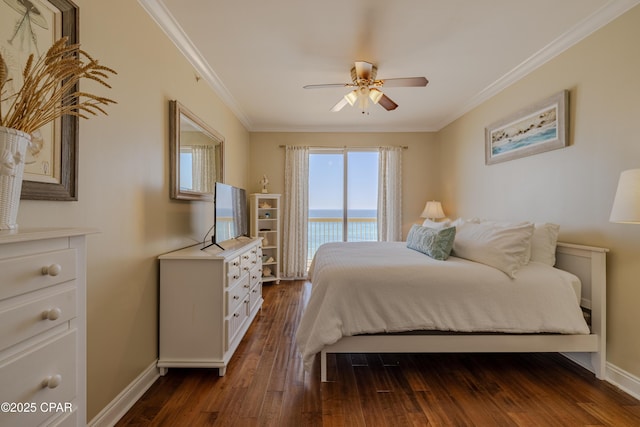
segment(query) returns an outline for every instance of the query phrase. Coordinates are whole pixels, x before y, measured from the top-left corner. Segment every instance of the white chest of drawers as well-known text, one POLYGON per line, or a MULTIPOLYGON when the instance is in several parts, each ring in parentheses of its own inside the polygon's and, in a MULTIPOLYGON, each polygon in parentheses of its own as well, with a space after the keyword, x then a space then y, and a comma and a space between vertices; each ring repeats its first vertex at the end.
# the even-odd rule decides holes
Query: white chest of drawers
POLYGON ((183 249, 160 256, 159 361, 160 374, 164 375, 169 367, 202 367, 219 368, 219 375, 223 376, 234 352, 262 305, 262 258, 261 239, 246 239, 223 244, 224 251, 214 247, 202 250, 199 245, 183 249))
POLYGON ((86 254, 85 235, 94 231, 83 229, 48 229, 42 228, 0 232, 0 401, 10 405, 0 410, 0 426, 34 426, 45 425, 68 426, 84 426, 86 422, 86 254))

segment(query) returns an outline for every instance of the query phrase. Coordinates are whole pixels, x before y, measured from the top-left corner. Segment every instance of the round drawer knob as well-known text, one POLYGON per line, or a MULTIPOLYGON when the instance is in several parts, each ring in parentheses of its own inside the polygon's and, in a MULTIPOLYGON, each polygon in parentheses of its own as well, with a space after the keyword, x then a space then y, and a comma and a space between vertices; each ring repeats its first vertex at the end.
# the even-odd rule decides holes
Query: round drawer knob
POLYGON ((238 295, 234 295, 233 298, 234 300, 238 300, 239 298, 239 296, 238 295))
POLYGON ((62 379, 61 375, 57 374, 48 377, 43 380, 42 384, 43 388, 47 388, 52 389, 56 388, 61 384, 62 380, 62 379))
POLYGON ((51 264, 51 265, 43 267, 42 268, 42 274, 44 275, 55 276, 59 275, 62 271, 62 267, 58 264, 51 264))
POLYGON ((62 313, 62 311, 59 307, 55 307, 43 312, 42 317, 44 319, 53 321, 59 319, 62 313))

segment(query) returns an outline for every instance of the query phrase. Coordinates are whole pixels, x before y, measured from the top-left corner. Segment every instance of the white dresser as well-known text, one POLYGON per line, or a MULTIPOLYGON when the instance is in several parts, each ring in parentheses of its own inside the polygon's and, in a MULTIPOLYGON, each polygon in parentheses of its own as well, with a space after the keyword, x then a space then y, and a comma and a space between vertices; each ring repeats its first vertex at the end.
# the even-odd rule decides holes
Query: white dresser
POLYGON ((261 239, 242 238, 221 243, 225 250, 213 246, 204 250, 198 245, 186 248, 160 256, 159 361, 160 374, 164 375, 169 367, 202 367, 219 368, 219 375, 223 376, 234 352, 262 305, 262 256, 261 239))
POLYGON ((0 426, 33 426, 44 425, 67 426, 84 426, 86 422, 86 254, 85 235, 95 231, 84 229, 42 229, 11 231, 0 231, 0 402, 3 406, 0 416, 0 426))

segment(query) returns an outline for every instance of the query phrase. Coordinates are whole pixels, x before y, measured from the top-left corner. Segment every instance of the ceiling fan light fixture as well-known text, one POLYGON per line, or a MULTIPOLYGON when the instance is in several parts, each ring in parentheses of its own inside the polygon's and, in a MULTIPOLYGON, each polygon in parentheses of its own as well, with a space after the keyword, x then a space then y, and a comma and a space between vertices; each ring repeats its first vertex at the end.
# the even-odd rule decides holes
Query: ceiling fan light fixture
POLYGON ((374 104, 378 104, 379 100, 382 98, 383 94, 381 91, 375 88, 370 88, 369 91, 369 97, 374 104))
POLYGON ((353 90, 344 96, 344 99, 352 106, 355 104, 358 99, 358 92, 357 90, 353 90))
POLYGON ((363 114, 365 114, 368 107, 369 99, 367 96, 361 96, 359 99, 359 108, 363 114))
POLYGON ((425 87, 428 83, 427 77, 409 77, 395 78, 383 80, 376 80, 377 76, 377 67, 371 63, 364 61, 356 61, 351 70, 352 83, 325 84, 305 85, 303 89, 343 87, 350 87, 355 89, 344 96, 331 110, 333 113, 339 111, 348 104, 353 107, 358 102, 358 107, 363 114, 368 114, 367 110, 370 102, 379 105, 388 111, 394 110, 399 106, 378 88, 385 86, 394 87, 425 87))

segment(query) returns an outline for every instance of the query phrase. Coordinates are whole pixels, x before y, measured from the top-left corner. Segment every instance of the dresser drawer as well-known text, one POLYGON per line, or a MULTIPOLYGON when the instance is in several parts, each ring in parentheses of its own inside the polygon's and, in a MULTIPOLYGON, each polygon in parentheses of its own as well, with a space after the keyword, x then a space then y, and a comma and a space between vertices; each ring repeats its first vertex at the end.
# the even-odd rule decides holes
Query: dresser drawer
POLYGON ((75 427, 80 425, 84 425, 84 423, 80 424, 78 421, 78 411, 74 409, 72 412, 66 414, 61 417, 57 418, 51 422, 51 427, 75 427))
POLYGON ((252 288, 249 294, 249 302, 250 312, 253 312, 256 306, 262 299, 262 282, 257 282, 252 288))
POLYGON ((245 275, 245 279, 242 281, 237 283, 226 292, 226 305, 225 316, 236 311, 239 305, 240 305, 246 300, 248 279, 245 275))
POLYGON ((71 249, 41 253, 35 255, 4 259, 0 261, 1 280, 0 289, 0 300, 65 282, 76 278, 76 249, 71 249))
POLYGON ((257 246, 248 251, 250 252, 250 256, 249 261, 251 265, 251 266, 255 266, 261 258, 262 254, 261 253, 261 247, 257 246))
POLYGON ((244 323, 247 319, 249 314, 247 308, 247 300, 245 299, 240 306, 237 307, 236 311, 225 320, 226 339, 225 342, 225 351, 229 349, 231 345, 238 335, 244 323))
POLYGON ((256 256, 256 252, 254 248, 245 252, 241 255, 241 270, 244 272, 248 272, 255 263, 256 256))
POLYGON ((0 302, 0 350, 8 347, 76 317, 76 286, 70 286, 66 286, 58 290, 45 291, 22 297, 18 297, 0 302))
POLYGON ((261 279, 262 275, 262 271, 261 264, 254 266, 250 272, 249 278, 250 284, 250 288, 253 288, 261 279))
POLYGON ((235 282, 241 277, 241 266, 240 257, 236 257, 226 263, 227 274, 227 278, 226 285, 231 286, 235 282))
POLYGON ((14 357, 0 362, 0 391, 0 402, 34 403, 37 411, 28 413, 0 412, 0 426, 34 426, 39 425, 54 414, 40 410, 40 405, 44 402, 52 402, 61 403, 70 402, 75 399, 77 394, 76 385, 76 331, 73 330, 58 338, 40 344, 24 353, 19 357, 14 357), (49 386, 45 385, 47 379, 51 380, 49 386))

